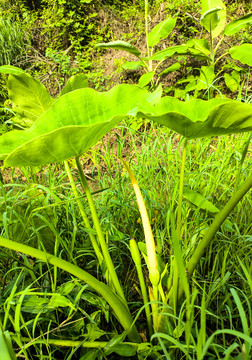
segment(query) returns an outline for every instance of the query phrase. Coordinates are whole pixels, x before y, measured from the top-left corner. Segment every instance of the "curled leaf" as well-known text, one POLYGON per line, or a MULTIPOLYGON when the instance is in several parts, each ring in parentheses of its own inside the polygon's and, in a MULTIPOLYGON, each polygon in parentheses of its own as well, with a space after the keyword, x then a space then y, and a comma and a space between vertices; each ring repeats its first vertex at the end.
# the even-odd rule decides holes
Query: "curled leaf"
POLYGON ((53 107, 46 112, 35 122, 31 128, 23 131, 14 131, 7 133, 0 137, 0 159, 5 159, 5 166, 25 166, 40 165, 65 160, 69 158, 79 156, 85 152, 125 117, 136 113, 138 103, 148 98, 149 94, 147 91, 133 85, 122 84, 115 87, 107 92, 101 93, 97 92, 93 89, 87 88, 80 89, 66 94, 55 101, 53 107))
POLYGON ((168 96, 162 98, 154 105, 146 103, 142 104, 137 115, 140 117, 148 118, 175 131, 188 138, 196 138, 208 136, 213 136, 237 133, 244 132, 252 130, 252 107, 251 105, 227 99, 214 99, 207 101, 196 99, 184 102, 168 96))

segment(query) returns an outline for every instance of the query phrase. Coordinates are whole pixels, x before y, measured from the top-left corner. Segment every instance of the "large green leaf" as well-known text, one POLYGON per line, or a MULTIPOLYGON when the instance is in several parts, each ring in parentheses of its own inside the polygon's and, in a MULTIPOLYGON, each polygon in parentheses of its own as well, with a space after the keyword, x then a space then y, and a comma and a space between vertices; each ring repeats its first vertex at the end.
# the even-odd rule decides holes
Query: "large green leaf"
POLYGON ((88 79, 87 75, 83 74, 79 74, 72 76, 67 82, 67 83, 60 93, 60 97, 61 96, 69 92, 79 89, 84 88, 89 86, 88 79))
POLYGON ((209 88, 213 82, 214 78, 215 78, 214 67, 215 66, 211 65, 209 66, 202 66, 200 69, 200 75, 197 80, 197 89, 200 90, 209 88))
POLYGON ((138 57, 142 54, 141 53, 137 48, 130 44, 126 42, 122 41, 113 41, 115 42, 104 43, 100 43, 96 45, 96 47, 101 48, 109 48, 126 51, 138 57))
MULTIPOLYGON (((35 122, 31 128, 24 131, 12 131, 0 137, 0 159, 5 159, 5 166, 40 165, 63 160, 80 155, 84 153, 110 130, 123 118, 129 114, 134 115, 137 111, 137 105, 144 99, 148 100, 149 94, 147 91, 133 85, 122 84, 115 87, 111 90, 103 93, 99 93, 92 89, 86 88, 73 91, 61 97, 54 103, 53 107, 46 112, 35 122)), ((156 97, 153 101, 157 101, 156 97)))
POLYGON ((2 65, 4 66, 0 66, 0 73, 9 74, 17 75, 25 73, 25 71, 17 67, 9 65, 2 65))
POLYGON ((230 22, 225 28, 223 34, 229 36, 234 34, 238 31, 243 28, 247 25, 252 23, 252 13, 249 14, 244 16, 240 18, 230 22))
POLYGON ((16 360, 17 358, 13 349, 9 332, 7 331, 3 332, 0 328, 0 350, 1 360, 16 360))
POLYGON ((232 58, 238 60, 242 63, 247 65, 252 66, 252 44, 243 44, 240 46, 235 46, 229 49, 229 52, 232 58))
POLYGON ((149 58, 146 58, 146 60, 154 60, 161 61, 166 60, 164 59, 174 56, 176 53, 176 55, 185 54, 188 52, 188 46, 184 45, 176 45, 157 52, 149 58))
POLYGON ((185 102, 179 100, 171 97, 164 97, 154 105, 146 103, 142 104, 138 113, 138 117, 142 117, 151 119, 162 125, 166 126, 175 131, 188 138, 195 138, 236 133, 248 131, 252 131, 252 107, 251 105, 227 99, 214 99, 207 101, 195 99, 185 102))
POLYGON ((192 47, 197 50, 201 52, 205 55, 208 56, 210 52, 209 44, 207 40, 205 39, 191 39, 185 44, 188 45, 190 47, 192 47))
POLYGON ((176 46, 171 46, 166 49, 159 51, 158 50, 155 54, 148 58, 145 58, 145 60, 153 60, 162 61, 169 58, 180 55, 188 55, 196 57, 203 59, 209 60, 209 57, 205 55, 199 50, 194 48, 195 47, 190 47, 187 45, 174 45, 176 46))
POLYGON ((0 72, 7 73, 9 74, 8 81, 8 91, 10 100, 14 103, 15 106, 14 111, 18 112, 21 116, 27 118, 31 120, 35 120, 51 107, 54 101, 44 86, 37 80, 32 77, 21 69, 10 66, 3 66, 0 68, 0 72))
POLYGON ((170 34, 174 27, 176 23, 176 18, 172 18, 170 17, 164 20, 154 27, 148 35, 148 40, 150 48, 151 47, 153 47, 159 43, 161 39, 164 39, 170 34))
POLYGON ((215 30, 219 23, 220 19, 218 12, 222 10, 221 6, 216 8, 212 9, 205 12, 202 16, 200 22, 203 27, 208 31, 211 32, 214 30, 215 30))
POLYGON ((152 80, 155 74, 155 71, 151 71, 153 72, 149 72, 142 75, 139 80, 138 85, 141 87, 143 87, 149 84, 152 80))
POLYGON ((225 26, 226 20, 226 9, 224 3, 220 0, 202 0, 201 3, 202 3, 201 14, 201 23, 206 29, 208 31, 212 33, 212 37, 216 37, 221 33, 225 26), (213 17, 209 23, 209 21, 211 17, 211 11, 215 11, 218 7, 222 9, 216 12, 217 13, 212 13, 213 17), (214 30, 210 28, 210 24, 214 25, 214 30))
POLYGON ((157 52, 149 58, 145 58, 145 60, 153 60, 162 61, 166 59, 167 58, 169 58, 180 55, 188 55, 197 57, 198 56, 204 59, 205 59, 209 60, 208 56, 204 55, 201 51, 192 47, 190 47, 187 45, 177 45, 173 46, 157 52))

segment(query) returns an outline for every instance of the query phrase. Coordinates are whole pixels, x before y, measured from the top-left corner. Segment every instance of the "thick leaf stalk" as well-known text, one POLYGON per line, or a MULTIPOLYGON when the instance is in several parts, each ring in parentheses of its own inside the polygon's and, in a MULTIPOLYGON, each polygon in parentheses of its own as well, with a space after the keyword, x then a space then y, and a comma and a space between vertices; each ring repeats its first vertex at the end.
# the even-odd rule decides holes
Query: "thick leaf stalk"
POLYGON ((180 172, 179 192, 178 200, 178 204, 177 223, 177 234, 178 242, 180 239, 181 230, 182 216, 182 205, 183 195, 184 177, 185 170, 186 152, 188 140, 186 139, 184 139, 183 149, 182 156, 182 160, 180 172))
POLYGON ((104 237, 103 231, 102 231, 97 213, 94 204, 92 197, 86 178, 84 174, 83 169, 80 163, 79 158, 76 158, 76 162, 78 169, 82 186, 86 194, 90 209, 94 224, 102 251, 107 267, 109 273, 114 286, 117 293, 125 304, 127 304, 122 288, 115 270, 115 268, 109 253, 108 247, 104 237))
POLYGON ((132 258, 135 264, 141 289, 141 292, 143 297, 143 301, 145 306, 145 310, 148 327, 149 336, 151 336, 153 332, 152 329, 151 314, 149 302, 143 273, 142 268, 140 253, 136 242, 133 238, 130 241, 130 249, 132 258))
POLYGON ((136 196, 137 200, 138 207, 141 215, 145 236, 146 245, 148 261, 149 271, 149 278, 153 286, 154 299, 158 301, 158 285, 160 280, 160 276, 159 272, 154 239, 148 215, 142 195, 140 189, 134 176, 127 163, 123 162, 129 174, 136 196))
MULTIPOLYGON (((92 230, 92 228, 89 221, 87 216, 83 205, 79 198, 79 196, 77 188, 72 175, 71 170, 67 161, 64 161, 65 168, 68 176, 73 193, 77 204, 81 215, 84 222, 85 226, 88 230, 92 230)), ((94 250, 100 266, 101 266, 103 259, 103 257, 101 253, 95 237, 90 231, 89 234, 90 240, 94 250)))

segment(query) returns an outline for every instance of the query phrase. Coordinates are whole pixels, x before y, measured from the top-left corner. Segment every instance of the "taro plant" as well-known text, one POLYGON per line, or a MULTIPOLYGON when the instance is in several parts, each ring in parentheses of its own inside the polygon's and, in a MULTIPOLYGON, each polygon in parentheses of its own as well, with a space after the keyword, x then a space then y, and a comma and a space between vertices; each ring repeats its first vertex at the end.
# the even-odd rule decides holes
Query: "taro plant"
MULTIPOLYGON (((14 115, 9 119, 8 123, 20 128, 27 128, 31 126, 37 118, 41 116, 46 111, 51 108, 55 100, 51 96, 46 88, 37 80, 23 70, 17 67, 4 65, 0 67, 0 73, 4 74, 8 74, 8 78, 6 86, 8 91, 9 100, 7 100, 9 107, 6 105, 5 109, 12 113, 14 115)), ((88 87, 88 83, 87 76, 83 74, 79 74, 69 78, 69 79, 59 95, 60 96, 77 89, 81 88, 88 87)))
MULTIPOLYGON (((202 202, 199 194, 183 187, 184 169, 186 158, 186 146, 189 139, 251 131, 252 127, 252 109, 250 105, 226 99, 214 99, 210 101, 196 100, 185 102, 169 97, 160 98, 159 91, 150 94, 145 90, 132 85, 119 85, 104 94, 88 88, 79 89, 65 94, 57 99, 49 109, 39 116, 30 128, 23 131, 16 130, 3 135, 0 139, 0 159, 4 159, 4 167, 34 166, 63 161, 72 187, 73 194, 77 204, 100 267, 106 268, 105 277, 106 284, 79 267, 52 254, 9 239, 6 233, 0 239, 0 246, 27 254, 72 274, 89 285, 108 302, 117 319, 125 330, 120 339, 121 343, 127 335, 131 343, 128 349, 133 355, 142 347, 137 345, 141 340, 131 314, 119 279, 116 272, 93 201, 92 196, 79 157, 100 139, 122 119, 128 116, 135 116, 148 118, 179 133, 185 137, 179 188, 177 216, 172 215, 170 224, 172 237, 173 253, 169 264, 164 264, 161 258, 156 252, 156 246, 150 223, 142 195, 133 173, 125 161, 125 164, 133 185, 144 228, 145 242, 137 244, 133 239, 129 242, 132 258, 136 265, 144 303, 150 340, 163 338, 179 347, 186 357, 190 360, 190 330, 192 305, 195 299, 190 293, 189 280, 219 228, 235 206, 252 187, 252 174, 244 182, 222 210, 214 209, 217 214, 211 226, 197 246, 188 253, 186 263, 182 249, 182 204, 183 192, 192 203, 202 202), (68 160, 73 157, 76 161, 79 178, 88 203, 93 224, 91 224, 73 178, 68 160), (181 330, 173 321, 185 293, 186 305, 186 326, 181 330), (141 265, 140 252, 142 253, 148 266, 150 286, 147 291, 141 265), (171 336, 175 333, 185 332, 186 342, 182 345, 171 336)), ((235 335, 245 340, 245 359, 248 360, 251 343, 243 334, 236 331, 235 335)), ((206 341, 197 358, 202 359, 210 343, 206 341)), ((157 358, 162 355, 155 351, 151 355, 157 358)), ((19 347, 27 340, 20 338, 19 347)), ((64 345, 63 339, 59 344, 64 345)))
MULTIPOLYGON (((146 73, 139 78, 139 85, 143 87, 150 83, 154 84, 153 79, 159 68, 167 59, 181 55, 193 57, 206 61, 208 65, 200 68, 200 74, 197 78, 192 75, 185 79, 181 79, 178 84, 189 83, 184 90, 174 92, 180 97, 185 97, 186 93, 195 90, 195 98, 201 90, 206 90, 217 86, 213 85, 220 74, 215 72, 215 64, 225 56, 229 56, 233 59, 238 60, 242 63, 251 66, 252 52, 252 44, 243 44, 239 46, 233 46, 219 55, 218 52, 222 43, 230 36, 235 34, 246 26, 252 23, 252 14, 246 15, 238 19, 232 21, 226 25, 226 8, 224 4, 221 0, 202 0, 201 19, 200 23, 210 35, 210 41, 204 38, 200 39, 191 39, 184 44, 171 46, 160 51, 156 51, 156 47, 160 42, 168 37, 176 25, 176 19, 169 17, 157 25, 149 32, 148 21, 148 1, 145 1, 145 22, 146 44, 146 54, 142 55, 140 51, 134 46, 129 43, 122 41, 117 41, 106 43, 100 43, 95 46, 99 48, 123 50, 137 57, 139 61, 127 61, 122 68, 127 69, 136 70, 142 67, 146 73), (215 39, 219 39, 216 45, 215 44, 215 39)), ((180 63, 176 62, 158 74, 159 76, 180 69, 180 63)))
POLYGON ((237 19, 232 21, 226 25, 226 9, 224 3, 220 0, 214 0, 210 1, 202 0, 201 18, 200 22, 203 27, 209 32, 210 38, 209 45, 204 38, 201 42, 195 38, 193 41, 193 46, 207 55, 209 50, 210 65, 214 65, 223 57, 228 54, 234 59, 238 60, 247 65, 251 65, 251 61, 252 49, 250 44, 243 44, 239 46, 231 47, 228 51, 220 55, 216 60, 216 53, 226 36, 230 36, 235 34, 246 26, 252 23, 252 14, 249 14, 237 19), (215 47, 214 46, 214 39, 221 35, 222 35, 215 47))
POLYGON ((48 110, 42 113, 30 128, 22 131, 15 130, 0 138, 1 158, 5 160, 4 166, 35 166, 55 162, 64 161, 66 171, 69 177, 74 195, 97 258, 98 264, 106 268, 106 278, 109 286, 98 280, 83 270, 72 264, 48 253, 14 241, 1 237, 1 245, 26 253, 64 270, 84 281, 106 299, 111 306, 117 318, 128 334, 129 339, 135 342, 140 342, 140 338, 132 319, 120 282, 117 276, 93 202, 86 178, 79 161, 79 156, 84 153, 110 130, 121 120, 127 116, 136 114, 139 102, 153 99, 160 94, 153 95, 138 87, 127 85, 120 85, 106 93, 97 93, 94 89, 85 88, 66 93, 59 97, 48 110), (93 221, 94 230, 90 223, 76 188, 67 159, 75 157, 81 182, 89 204, 93 221), (10 154, 14 155, 13 161, 10 160, 10 154))
MULTIPOLYGON (((252 45, 247 43, 242 44, 238 46, 234 46, 224 50, 220 53, 220 45, 225 42, 228 43, 228 36, 231 36, 235 34, 240 30, 252 23, 252 14, 248 14, 240 18, 233 20, 226 25, 226 8, 222 0, 202 0, 201 16, 200 23, 209 34, 209 42, 206 38, 198 39, 192 39, 187 42, 186 45, 193 48, 199 52, 196 56, 197 58, 201 54, 208 63, 208 65, 200 67, 200 76, 196 77, 192 75, 178 82, 178 84, 184 83, 188 83, 183 92, 179 92, 180 96, 184 97, 187 92, 194 91, 194 96, 197 97, 199 90, 216 89, 215 83, 218 79, 220 73, 226 69, 225 65, 216 74, 216 64, 224 57, 230 57, 235 60, 239 60, 243 64, 251 66, 252 64, 252 45)), ((225 81, 228 87, 233 89, 238 87, 240 82, 239 75, 236 71, 232 76, 227 76, 230 74, 225 74, 225 81)), ((235 65, 233 60, 229 67, 234 69, 235 65)), ((211 91, 211 96, 212 98, 213 91, 211 91)))
MULTIPOLYGON (((195 99, 187 102, 183 102, 171 97, 163 97, 154 105, 145 103, 143 108, 138 112, 137 116, 150 119, 179 133, 184 137, 184 145, 178 195, 177 216, 173 215, 170 223, 173 248, 173 259, 170 264, 165 264, 155 251, 156 247, 147 213, 141 193, 133 174, 126 163, 125 165, 130 175, 136 194, 137 201, 141 215, 145 234, 145 244, 141 243, 137 244, 132 240, 131 245, 132 256, 136 265, 146 310, 146 316, 149 330, 151 327, 150 323, 151 313, 155 331, 167 334, 180 330, 173 328, 172 316, 176 315, 178 305, 181 301, 183 293, 186 297, 187 321, 185 332, 188 349, 190 344, 190 325, 191 311, 193 304, 193 296, 190 292, 189 280, 209 245, 213 240, 216 233, 236 205, 252 187, 252 175, 248 176, 247 180, 240 186, 222 210, 215 207, 198 193, 183 185, 184 172, 187 144, 190 139, 251 131, 252 127, 252 106, 227 99, 214 99, 207 101, 195 99), (216 215, 214 220, 200 242, 188 256, 188 249, 185 249, 187 260, 185 261, 185 254, 182 250, 183 246, 182 220, 182 202, 183 196, 189 201, 199 207, 207 209, 216 215), (152 286, 149 290, 149 298, 144 284, 139 253, 140 249, 146 261, 149 272, 149 278, 152 286), (150 310, 148 300, 152 301, 150 310), (159 302, 163 304, 161 307, 157 306, 159 302), (167 310, 169 315, 167 321, 167 310), (168 306, 168 311, 164 305, 168 306)), ((246 359, 248 359, 250 350, 246 351, 246 359)), ((166 336, 167 341, 171 338, 166 336)))
MULTIPOLYGON (((140 78, 138 84, 142 87, 147 86, 151 81, 154 85, 154 77, 157 72, 159 76, 179 69, 181 64, 176 63, 162 71, 161 73, 158 73, 158 69, 166 59, 180 55, 198 55, 206 59, 206 56, 193 47, 185 45, 177 45, 169 47, 161 51, 156 51, 156 47, 165 39, 170 35, 176 24, 176 18, 169 17, 158 24, 149 32, 148 13, 148 0, 145 0, 145 25, 146 47, 146 53, 142 54, 136 47, 125 41, 115 41, 107 43, 100 43, 95 46, 98 48, 123 50, 135 56, 139 61, 128 61, 124 63, 123 68, 127 70, 136 70, 142 67, 145 72, 140 78), (157 64, 155 66, 152 60, 157 60, 157 64)), ((155 83, 157 84, 159 80, 155 83)))

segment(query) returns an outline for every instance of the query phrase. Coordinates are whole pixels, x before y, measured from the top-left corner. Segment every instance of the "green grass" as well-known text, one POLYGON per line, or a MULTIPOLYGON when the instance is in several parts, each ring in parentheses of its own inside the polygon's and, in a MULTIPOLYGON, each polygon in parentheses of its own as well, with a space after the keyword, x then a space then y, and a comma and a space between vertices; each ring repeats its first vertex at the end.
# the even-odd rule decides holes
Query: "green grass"
MULTIPOLYGON (((123 125, 81 160, 83 164, 89 164, 86 170, 98 214, 114 264, 139 331, 146 335, 147 325, 137 273, 129 251, 129 240, 143 241, 144 236, 132 186, 120 159, 126 159, 138 182, 146 202, 157 247, 157 252, 169 267, 173 258, 172 221, 177 212, 178 188, 181 159, 181 140, 178 135, 149 123, 144 124, 137 130, 123 125)), ((150 355, 155 358, 176 359, 249 359, 251 354, 252 294, 252 236, 251 196, 249 193, 232 212, 217 234, 190 280, 190 296, 189 303, 182 301, 173 315, 165 305, 162 317, 172 319, 172 326, 163 333, 154 333, 151 343, 146 343, 145 351, 131 358, 147 359, 150 355)), ((107 303, 88 286, 57 268, 22 254, 1 249, 0 260, 1 295, 0 322, 2 330, 10 332, 16 353, 26 359, 87 359, 89 355, 103 359, 119 359, 124 357, 115 353, 109 354, 107 342, 123 330, 111 315, 107 303), (74 352, 66 341, 84 341, 74 352), (99 345, 106 350, 99 349, 92 341, 104 341, 99 345), (52 344, 56 340, 67 347, 52 344), (82 347, 92 345, 94 350, 82 347)), ((28 181, 13 174, 11 182, 1 184, 1 235, 48 252, 79 266, 101 280, 105 277, 105 268, 99 269, 88 235, 75 203, 70 185, 67 179, 64 167, 44 167, 39 178, 26 169, 24 175, 28 181)), ((241 183, 251 170, 251 152, 247 155, 240 169, 240 163, 247 134, 234 136, 195 140, 188 143, 185 171, 185 185, 198 192, 221 210, 233 193, 239 171, 241 183)), ((184 260, 188 258, 214 217, 184 199, 182 209, 182 252, 184 260)), ((146 267, 142 261, 146 284, 150 286, 146 267)), ((79 189, 82 202, 86 204, 86 198, 79 189)), ((8 174, 4 170, 3 179, 8 174)))

